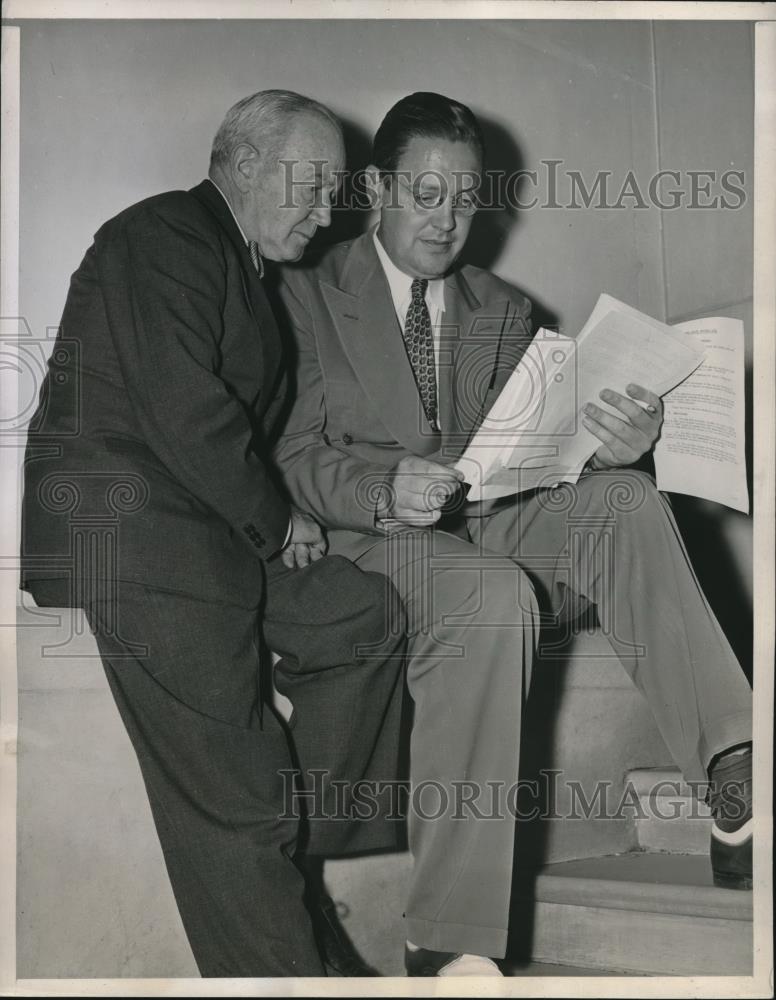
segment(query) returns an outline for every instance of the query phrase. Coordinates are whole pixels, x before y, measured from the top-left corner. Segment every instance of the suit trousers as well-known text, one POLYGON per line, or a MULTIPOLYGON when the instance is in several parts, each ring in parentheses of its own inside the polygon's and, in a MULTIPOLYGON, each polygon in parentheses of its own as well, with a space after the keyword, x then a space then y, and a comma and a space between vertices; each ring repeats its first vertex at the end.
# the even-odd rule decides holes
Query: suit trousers
MULTIPOLYGON (((327 557, 302 570, 288 571, 277 561, 269 566, 264 612, 156 590, 133 583, 120 583, 116 601, 89 600, 85 607, 113 696, 137 755, 174 894, 197 965, 203 977, 322 976, 324 972, 303 900, 304 880, 292 859, 300 823, 288 806, 287 773, 310 746, 318 756, 307 766, 330 764, 317 731, 344 688, 349 710, 367 714, 371 700, 383 702, 376 730, 346 760, 357 768, 372 756, 383 725, 397 729, 402 681, 401 627, 385 627, 394 603, 385 578, 361 572, 343 558, 327 557), (286 727, 262 701, 261 619, 275 649, 286 658, 288 671, 295 677, 294 703, 301 750, 292 752, 286 727), (356 647, 370 644, 371 659, 360 660, 356 647)), ((68 606, 67 582, 37 580, 31 589, 38 605, 68 606)), ((342 734, 333 733, 332 745, 339 746, 342 734)))
POLYGON ((709 761, 718 752, 751 739, 751 689, 698 584, 669 506, 648 475, 629 469, 583 476, 578 483, 518 496, 483 518, 470 517, 452 534, 441 530, 399 532, 377 542, 356 561, 360 567, 388 574, 404 600, 409 620, 408 683, 415 710, 411 744, 409 835, 414 864, 406 915, 407 938, 424 948, 502 957, 505 953, 514 841, 514 805, 503 792, 518 781, 520 725, 540 625, 572 621, 593 604, 612 650, 645 698, 672 756, 688 780, 706 781, 709 761))
POLYGON ((667 748, 687 781, 706 783, 708 764, 717 753, 752 739, 752 695, 750 686, 697 581, 667 498, 657 490, 652 476, 632 469, 584 475, 576 484, 530 493, 486 518, 469 520, 469 534, 479 547, 511 555, 531 577, 542 608, 550 622, 571 621, 590 604, 595 605, 602 630, 629 677, 644 696, 667 748))
POLYGON ((468 540, 442 530, 399 529, 377 540, 356 560, 358 567, 387 574, 403 599, 408 622, 407 682, 414 713, 410 743, 408 833, 413 869, 405 914, 407 938, 417 945, 435 950, 503 956, 506 948, 515 818, 507 812, 480 819, 482 812, 493 812, 484 801, 517 782, 522 700, 533 662, 539 610, 528 578, 513 560, 494 552, 481 551, 468 540))

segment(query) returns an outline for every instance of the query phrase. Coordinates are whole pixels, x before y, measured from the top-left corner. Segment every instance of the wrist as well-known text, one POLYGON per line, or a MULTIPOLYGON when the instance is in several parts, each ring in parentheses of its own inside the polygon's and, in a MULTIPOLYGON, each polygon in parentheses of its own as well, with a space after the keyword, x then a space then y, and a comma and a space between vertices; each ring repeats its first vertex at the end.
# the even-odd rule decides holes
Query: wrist
POLYGON ((602 471, 605 467, 598 459, 596 453, 594 453, 585 464, 582 470, 583 473, 595 472, 602 471))
POLYGON ((375 523, 390 518, 392 513, 394 492, 391 483, 391 477, 386 477, 377 490, 374 512, 374 517, 375 523))

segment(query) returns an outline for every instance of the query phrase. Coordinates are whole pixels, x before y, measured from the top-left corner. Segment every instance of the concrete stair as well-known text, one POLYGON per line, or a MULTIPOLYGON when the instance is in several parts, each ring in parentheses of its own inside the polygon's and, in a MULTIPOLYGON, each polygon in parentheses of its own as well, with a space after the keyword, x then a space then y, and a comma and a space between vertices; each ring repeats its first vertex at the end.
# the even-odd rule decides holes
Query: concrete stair
MULTIPOLYGON (((527 975, 530 968, 586 968, 604 974, 702 975, 751 974, 753 948, 752 893, 715 888, 708 858, 711 814, 675 768, 643 768, 627 771, 617 798, 609 801, 616 818, 586 822, 627 824, 626 852, 559 861, 535 868, 519 850, 515 895, 512 942, 504 968, 508 975, 527 975)), ((341 901, 341 920, 361 953, 385 975, 401 975, 402 927, 397 919, 409 886, 411 863, 408 854, 385 854, 326 863, 326 879, 333 896, 341 901), (358 916, 370 911, 370 920, 365 924, 358 916)))
MULTIPOLYGON (((751 975, 753 950, 752 894, 714 887, 708 856, 635 851, 625 854, 581 859, 551 864, 517 878, 510 947, 504 966, 507 975, 529 975, 538 962, 548 976, 552 967, 582 968, 609 975, 751 975)), ((408 854, 387 854, 327 863, 327 881, 335 899, 347 895, 348 903, 340 902, 341 921, 358 949, 383 975, 402 976, 403 931, 395 913, 409 885, 410 861, 408 854), (360 878, 353 880, 355 870, 360 870, 360 878)))
POLYGON ((557 963, 594 969, 660 975, 752 975, 753 952, 752 893, 715 888, 708 856, 634 852, 628 854, 583 859, 548 865, 523 880, 518 889, 515 919, 516 935, 534 962, 557 963))
POLYGON ((632 788, 639 807, 633 818, 634 841, 633 848, 646 851, 686 854, 708 854, 712 821, 710 810, 694 791, 683 781, 680 771, 674 768, 646 768, 629 771, 626 777, 626 787, 632 788))

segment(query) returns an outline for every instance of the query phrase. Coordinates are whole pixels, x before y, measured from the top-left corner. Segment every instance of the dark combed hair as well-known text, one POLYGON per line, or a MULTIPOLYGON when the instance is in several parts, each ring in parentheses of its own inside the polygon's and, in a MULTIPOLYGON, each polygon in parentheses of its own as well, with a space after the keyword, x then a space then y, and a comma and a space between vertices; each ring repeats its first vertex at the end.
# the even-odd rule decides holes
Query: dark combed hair
POLYGON ((372 161, 381 171, 394 171, 413 137, 438 138, 469 143, 477 149, 482 160, 484 153, 484 141, 480 126, 471 110, 461 103, 442 95, 430 92, 416 92, 400 100, 387 112, 374 137, 372 161))

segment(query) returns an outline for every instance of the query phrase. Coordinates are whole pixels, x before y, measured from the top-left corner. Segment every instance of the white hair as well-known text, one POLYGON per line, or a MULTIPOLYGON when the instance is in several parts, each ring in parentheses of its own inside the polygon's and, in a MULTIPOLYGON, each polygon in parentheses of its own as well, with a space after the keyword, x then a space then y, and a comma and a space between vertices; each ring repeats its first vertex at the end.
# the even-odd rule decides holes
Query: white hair
POLYGON ((320 102, 291 91, 275 89, 261 91, 240 100, 228 110, 214 138, 211 153, 210 166, 225 165, 236 147, 246 143, 276 150, 293 128, 293 116, 304 113, 316 114, 328 120, 341 135, 341 124, 332 112, 320 102))

